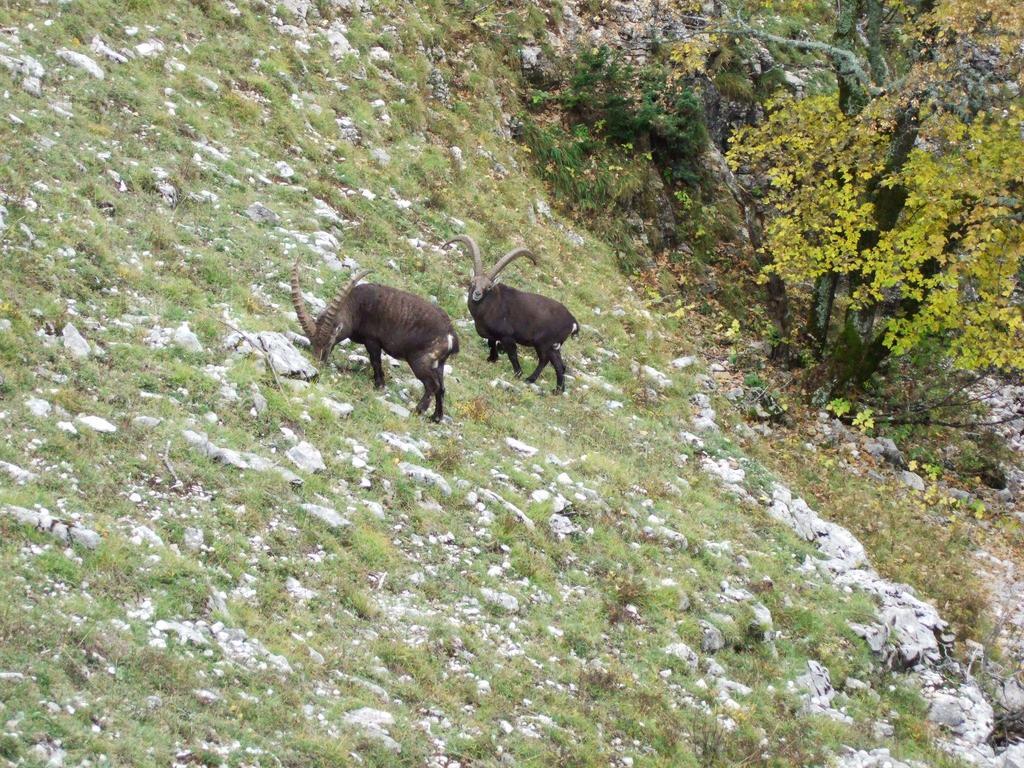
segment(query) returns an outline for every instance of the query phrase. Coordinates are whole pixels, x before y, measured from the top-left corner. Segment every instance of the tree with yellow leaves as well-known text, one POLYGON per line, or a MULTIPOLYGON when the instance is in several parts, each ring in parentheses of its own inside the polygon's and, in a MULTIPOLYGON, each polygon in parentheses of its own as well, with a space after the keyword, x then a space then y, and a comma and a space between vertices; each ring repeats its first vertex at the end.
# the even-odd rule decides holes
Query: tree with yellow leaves
POLYGON ((769 104, 768 120, 736 134, 728 157, 734 167, 763 180, 760 201, 767 220, 763 244, 768 276, 785 281, 791 292, 807 291, 810 307, 805 333, 783 341, 806 345, 814 355, 827 362, 832 393, 863 385, 892 353, 904 354, 930 339, 941 339, 954 362, 962 368, 1024 369, 1024 104, 1020 89, 1024 81, 1024 5, 986 0, 925 0, 884 5, 882 0, 839 0, 833 41, 791 40, 759 31, 755 23, 736 20, 732 27, 777 45, 788 45, 830 57, 836 76, 836 91, 799 100, 784 97, 769 104), (834 323, 836 294, 844 286, 848 305, 842 323, 834 323))

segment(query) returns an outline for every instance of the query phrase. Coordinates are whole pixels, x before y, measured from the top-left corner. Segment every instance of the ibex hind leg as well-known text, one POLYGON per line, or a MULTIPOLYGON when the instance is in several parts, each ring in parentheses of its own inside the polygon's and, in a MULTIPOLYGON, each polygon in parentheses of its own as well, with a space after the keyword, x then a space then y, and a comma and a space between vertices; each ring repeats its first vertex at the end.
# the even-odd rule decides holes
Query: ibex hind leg
POLYGON ((535 383, 544 369, 547 365, 549 361, 549 354, 550 350, 546 348, 536 347, 539 362, 537 367, 530 376, 526 379, 527 383, 535 383))
POLYGON ((555 348, 548 355, 556 373, 556 384, 555 393, 564 393, 565 389, 565 367, 559 349, 555 348))
POLYGON ((424 392, 415 409, 417 414, 421 414, 426 411, 440 386, 437 375, 437 371, 434 367, 435 361, 427 354, 410 363, 411 370, 424 387, 424 392))
POLYGON ((439 361, 438 367, 435 370, 437 388, 435 391, 435 410, 431 417, 434 422, 441 422, 444 417, 444 398, 445 394, 444 377, 445 358, 439 361))

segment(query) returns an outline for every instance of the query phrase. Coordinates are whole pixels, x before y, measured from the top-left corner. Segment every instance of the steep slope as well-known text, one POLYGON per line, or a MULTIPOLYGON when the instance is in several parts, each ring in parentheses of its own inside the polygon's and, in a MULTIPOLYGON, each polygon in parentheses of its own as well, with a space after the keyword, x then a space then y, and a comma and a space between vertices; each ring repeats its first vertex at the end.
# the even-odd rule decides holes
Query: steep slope
MULTIPOLYGON (((618 271, 609 247, 554 216, 506 126, 517 109, 514 74, 463 6, 426 2, 249 3, 79 0, 65 4, 14 3, 0 16, 4 130, 0 176, 3 286, 0 530, 0 756, 6 764, 415 765, 800 765, 822 763, 848 746, 946 764, 932 737, 915 678, 891 674, 850 625, 870 626, 879 613, 872 594, 832 580, 841 552, 819 561, 816 547, 779 522, 804 509, 731 445, 714 410, 713 379, 695 371, 684 320, 654 318, 618 271), (252 347, 256 333, 296 331, 286 280, 297 257, 309 292, 326 299, 356 266, 373 268, 375 279, 432 297, 456 319, 463 343, 448 380, 450 421, 438 426, 408 415, 419 388, 404 365, 392 366, 384 396, 374 391, 362 349, 341 347, 312 383, 273 374, 252 347), (438 245, 465 230, 492 252, 525 241, 543 256, 542 268, 514 267, 506 279, 563 298, 584 328, 564 349, 571 376, 565 397, 513 380, 506 362, 489 366, 464 307, 465 258, 438 245)), ((846 756, 849 765, 885 759, 884 753, 846 756)))

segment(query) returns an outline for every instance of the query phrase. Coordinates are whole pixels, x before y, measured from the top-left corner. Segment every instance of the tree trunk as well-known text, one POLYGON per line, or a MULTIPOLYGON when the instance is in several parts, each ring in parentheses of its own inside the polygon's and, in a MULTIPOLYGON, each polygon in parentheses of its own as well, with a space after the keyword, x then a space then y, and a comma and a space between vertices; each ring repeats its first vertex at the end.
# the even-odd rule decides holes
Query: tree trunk
MULTIPOLYGON (((866 105, 870 98, 863 82, 846 58, 833 55, 833 63, 839 89, 839 105, 842 112, 849 116, 859 113, 866 105)), ((837 46, 849 51, 855 50, 857 41, 856 28, 858 5, 857 0, 839 0, 834 40, 837 46)))
POLYGON ((855 334, 844 340, 843 348, 857 353, 845 358, 837 359, 831 391, 832 396, 847 393, 850 389, 863 387, 878 370, 891 353, 889 347, 884 343, 885 335, 884 329, 873 337, 868 344, 861 344, 852 327, 846 326, 843 335, 855 334))
POLYGON ((784 367, 791 367, 794 362, 791 340, 792 331, 788 295, 785 281, 776 274, 771 274, 768 279, 766 287, 768 313, 778 338, 773 344, 769 357, 772 362, 784 367))
POLYGON ((851 302, 847 309, 845 323, 857 336, 863 343, 867 343, 871 336, 876 316, 877 305, 873 302, 869 302, 862 305, 853 304, 853 298, 858 288, 863 283, 863 276, 857 272, 849 274, 849 291, 851 302))
POLYGON ((816 358, 820 359, 823 355, 827 343, 838 278, 837 273, 830 272, 817 277, 812 296, 812 304, 807 325, 807 332, 813 343, 812 351, 816 358))
POLYGON ((868 59, 872 81, 877 85, 882 85, 888 78, 888 68, 884 57, 881 36, 881 27, 884 10, 882 6, 882 0, 866 0, 866 35, 868 42, 868 59))

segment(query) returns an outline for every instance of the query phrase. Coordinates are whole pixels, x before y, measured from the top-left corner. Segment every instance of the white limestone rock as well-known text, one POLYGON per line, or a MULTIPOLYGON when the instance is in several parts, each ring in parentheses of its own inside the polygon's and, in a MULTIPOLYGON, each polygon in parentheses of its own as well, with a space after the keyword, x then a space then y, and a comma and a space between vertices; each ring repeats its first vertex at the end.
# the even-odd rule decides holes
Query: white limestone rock
POLYGON ((243 354, 257 354, 268 358, 277 374, 281 376, 309 381, 318 376, 318 371, 288 337, 281 333, 268 331, 240 333, 233 332, 225 337, 224 343, 226 347, 243 354))
POLYGON ((105 76, 103 69, 91 58, 81 53, 62 48, 56 52, 56 56, 66 62, 85 71, 93 77, 99 80, 103 80, 105 76))
POLYGON ((350 521, 341 515, 334 509, 313 503, 302 503, 301 508, 307 513, 323 522, 332 528, 337 528, 350 525, 350 521))
POLYGON ((91 349, 87 341, 72 323, 67 323, 64 327, 62 331, 63 346, 73 358, 81 360, 89 357, 91 353, 91 349))
POLYGON ((516 613, 519 609, 519 603, 516 597, 508 593, 485 587, 482 587, 480 591, 484 601, 509 613, 516 613))
POLYGON ((101 541, 99 534, 89 529, 73 523, 68 523, 52 517, 48 511, 43 508, 32 510, 12 505, 8 505, 0 509, 0 513, 8 515, 23 525, 30 526, 49 534, 68 544, 78 544, 88 549, 96 549, 101 541))
POLYGON ((430 485, 439 489, 444 496, 450 496, 452 492, 449 484, 439 473, 424 467, 408 462, 400 462, 399 469, 405 476, 422 485, 430 485))
POLYGON ((304 471, 312 473, 320 472, 325 470, 326 466, 319 450, 307 441, 303 441, 288 450, 286 455, 296 466, 304 471))
POLYGON ((685 643, 681 642, 675 642, 663 648, 663 653, 677 659, 687 665, 691 672, 696 672, 699 664, 699 656, 692 648, 685 643))
POLYGON ((79 415, 76 419, 77 423, 94 431, 107 434, 116 433, 117 427, 105 419, 101 417, 93 415, 79 415))
POLYGON ((202 344, 194 332, 192 332, 187 322, 183 322, 173 331, 172 340, 175 345, 184 350, 193 353, 199 353, 203 351, 202 344))
POLYGON ((0 470, 9 476, 16 484, 23 485, 36 479, 37 475, 29 470, 26 470, 12 463, 0 460, 0 470))

